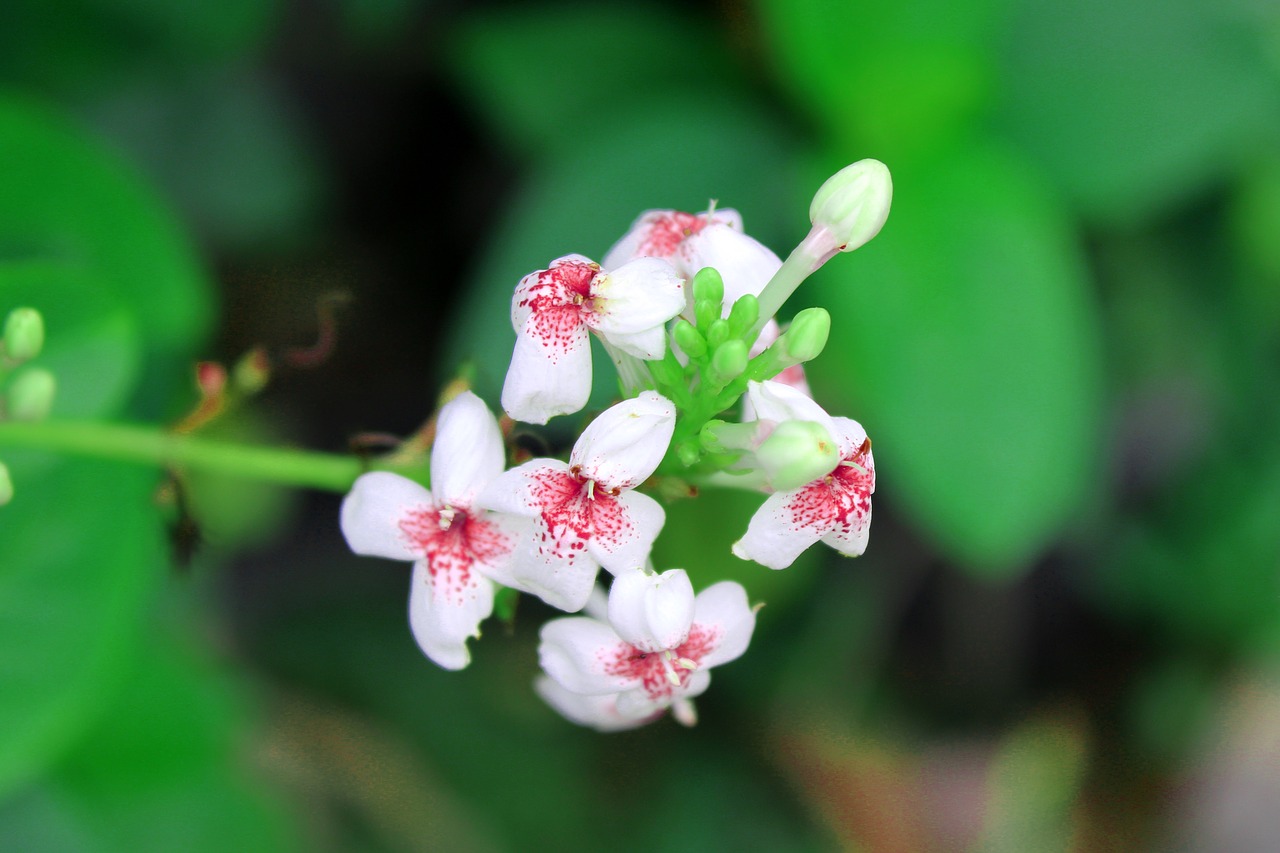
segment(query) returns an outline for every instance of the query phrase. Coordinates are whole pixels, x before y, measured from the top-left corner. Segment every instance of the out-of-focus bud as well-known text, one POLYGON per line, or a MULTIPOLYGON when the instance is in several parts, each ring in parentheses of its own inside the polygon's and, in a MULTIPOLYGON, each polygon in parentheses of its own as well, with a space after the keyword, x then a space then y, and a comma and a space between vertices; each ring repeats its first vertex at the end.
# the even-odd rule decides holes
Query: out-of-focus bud
POLYGON ((756 452, 757 459, 771 486, 780 492, 796 489, 833 471, 840 461, 838 445, 824 425, 811 421, 784 421, 777 426, 756 452))
POLYGON ((892 183, 888 168, 876 159, 864 159, 847 166, 828 179, 815 194, 810 209, 810 218, 814 226, 824 228, 832 235, 839 251, 851 251, 865 244, 879 232, 889 213, 892 196, 892 183))
POLYGON ((24 307, 12 310, 6 319, 3 335, 4 354, 14 361, 23 362, 35 357, 41 351, 44 340, 44 325, 42 315, 36 309, 24 307))
POLYGON ((33 422, 43 420, 51 412, 56 390, 56 379, 52 373, 42 368, 28 367, 13 377, 7 392, 7 413, 12 420, 33 422))
POLYGON ((817 357, 824 349, 829 336, 831 321, 829 313, 822 307, 811 307, 798 312, 781 337, 781 342, 787 357, 796 364, 807 362, 817 357))
POLYGON ((238 392, 248 395, 256 394, 266 386, 270 377, 270 361, 265 351, 260 347, 254 347, 244 354, 235 364, 232 369, 232 381, 235 388, 238 392))
POLYGON ((0 462, 0 506, 4 506, 12 500, 14 492, 11 477, 7 466, 2 462, 0 462))

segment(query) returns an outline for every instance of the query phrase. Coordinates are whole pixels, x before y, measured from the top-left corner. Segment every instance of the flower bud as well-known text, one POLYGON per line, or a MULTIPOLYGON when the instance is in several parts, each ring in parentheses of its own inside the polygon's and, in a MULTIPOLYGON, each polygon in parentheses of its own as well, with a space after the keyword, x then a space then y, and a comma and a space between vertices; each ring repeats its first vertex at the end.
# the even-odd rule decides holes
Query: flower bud
POLYGON ((52 407, 56 389, 56 380, 53 374, 43 368, 25 368, 12 379, 7 392, 8 416, 15 421, 39 421, 47 417, 52 407))
POLYGON ((731 307, 728 317, 728 323, 731 337, 740 337, 755 324, 759 316, 759 302, 756 296, 752 294, 746 294, 738 299, 731 307))
POLYGON ((888 216, 892 195, 892 184, 888 168, 876 159, 864 159, 842 169, 826 181, 815 194, 810 209, 810 218, 814 226, 826 229, 832 236, 840 251, 851 251, 865 244, 879 232, 888 216))
POLYGON ((838 445, 828 430, 818 422, 790 420, 779 424, 757 450, 756 457, 772 488, 781 491, 796 489, 830 473, 840 461, 838 445))
POLYGON ((678 348, 691 358, 700 358, 706 354, 707 347, 705 339, 694 325, 681 318, 676 320, 672 330, 673 339, 678 348))
POLYGON ((781 338, 781 343, 788 360, 795 364, 807 362, 817 357, 824 348, 829 336, 831 321, 829 313, 822 307, 812 307, 798 312, 781 338))
POLYGON ((232 382, 237 391, 243 394, 256 394, 266 386, 270 378, 271 368, 270 361, 264 349, 257 345, 244 354, 234 365, 232 371, 232 382))
POLYGON ((709 373, 712 380, 722 385, 726 384, 741 375, 746 369, 748 362, 748 347, 743 341, 735 339, 726 341, 717 348, 712 357, 709 373))
POLYGON ((713 302, 719 308, 723 301, 724 295, 724 287, 722 275, 715 269, 711 267, 704 267, 695 274, 693 280, 693 295, 695 302, 713 302))
POLYGON ((609 621, 619 637, 642 651, 653 652, 676 648, 687 639, 693 619, 695 598, 691 583, 685 571, 675 568, 659 575, 637 568, 618 574, 611 586, 608 603, 609 621))
POLYGON ((39 354, 44 342, 44 326, 42 316, 35 308, 16 308, 8 314, 4 328, 3 337, 4 352, 11 360, 19 362, 29 360, 39 354))
POLYGON ((0 507, 7 504, 13 499, 13 486, 9 471, 6 465, 0 461, 0 507))

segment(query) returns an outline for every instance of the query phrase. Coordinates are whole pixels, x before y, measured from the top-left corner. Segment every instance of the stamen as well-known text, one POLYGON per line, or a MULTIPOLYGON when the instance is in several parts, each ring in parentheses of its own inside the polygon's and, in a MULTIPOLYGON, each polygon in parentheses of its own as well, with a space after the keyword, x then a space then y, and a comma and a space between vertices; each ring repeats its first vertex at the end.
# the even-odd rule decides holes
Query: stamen
POLYGON ((840 466, 853 468, 863 475, 869 474, 868 473, 867 469, 852 460, 846 460, 839 462, 840 466))
POLYGON ((682 657, 676 660, 676 664, 688 670, 692 671, 697 669, 699 665, 697 662, 691 659, 682 657))
POLYGON ((451 527, 457 512, 454 507, 447 505, 439 511, 438 520, 438 525, 442 531, 448 531, 451 527))

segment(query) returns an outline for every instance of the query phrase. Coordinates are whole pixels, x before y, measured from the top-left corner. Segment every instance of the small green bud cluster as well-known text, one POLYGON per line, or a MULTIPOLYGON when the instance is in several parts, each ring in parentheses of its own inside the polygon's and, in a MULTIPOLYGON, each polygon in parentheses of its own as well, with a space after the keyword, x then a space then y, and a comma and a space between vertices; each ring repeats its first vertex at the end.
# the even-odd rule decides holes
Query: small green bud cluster
POLYGON ((647 363, 659 392, 676 402, 680 414, 672 444, 677 459, 686 468, 700 467, 721 471, 735 459, 740 448, 725 447, 712 432, 703 431, 714 417, 735 405, 746 391, 748 382, 770 380, 784 370, 817 357, 825 346, 830 328, 830 316, 822 307, 800 311, 780 338, 754 357, 749 354, 757 336, 759 301, 753 294, 743 295, 724 311, 724 286, 720 273, 709 267, 697 272, 692 281, 692 320, 678 317, 671 331, 675 346, 687 361, 670 348, 662 360, 647 363))
POLYGON ((23 307, 12 310, 7 317, 0 345, 0 417, 22 421, 37 421, 47 417, 52 407, 56 389, 56 379, 47 369, 26 364, 40 354, 44 341, 44 325, 42 315, 35 309, 23 307))

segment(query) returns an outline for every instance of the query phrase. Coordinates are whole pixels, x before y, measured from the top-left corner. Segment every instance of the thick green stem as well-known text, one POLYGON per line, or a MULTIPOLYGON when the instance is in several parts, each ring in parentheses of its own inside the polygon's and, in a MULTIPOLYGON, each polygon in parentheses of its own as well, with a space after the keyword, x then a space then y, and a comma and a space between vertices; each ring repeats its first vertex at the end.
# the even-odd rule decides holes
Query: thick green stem
POLYGON ((36 423, 0 422, 0 448, 19 447, 166 467, 173 466, 208 471, 289 486, 312 488, 345 493, 366 467, 359 459, 347 456, 294 449, 245 445, 168 432, 158 427, 88 421, 45 421, 36 423))

